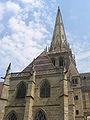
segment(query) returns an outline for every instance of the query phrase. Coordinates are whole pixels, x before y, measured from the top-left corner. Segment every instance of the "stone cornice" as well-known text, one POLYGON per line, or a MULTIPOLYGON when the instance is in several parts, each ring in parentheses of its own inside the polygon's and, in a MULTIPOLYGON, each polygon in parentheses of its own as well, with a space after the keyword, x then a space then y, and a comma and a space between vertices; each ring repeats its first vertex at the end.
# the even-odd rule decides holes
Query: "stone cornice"
POLYGON ((12 108, 19 107, 26 107, 24 105, 22 106, 6 106, 6 108, 7 108, 14 107, 12 108))
POLYGON ((7 101, 9 100, 2 98, 0 98, 0 99, 0 100, 7 101))
POLYGON ((51 106, 55 106, 59 107, 61 105, 59 104, 54 104, 50 105, 49 104, 45 105, 36 105, 32 107, 42 107, 51 106))
POLYGON ((11 86, 9 85, 4 83, 3 85, 7 86, 11 86))

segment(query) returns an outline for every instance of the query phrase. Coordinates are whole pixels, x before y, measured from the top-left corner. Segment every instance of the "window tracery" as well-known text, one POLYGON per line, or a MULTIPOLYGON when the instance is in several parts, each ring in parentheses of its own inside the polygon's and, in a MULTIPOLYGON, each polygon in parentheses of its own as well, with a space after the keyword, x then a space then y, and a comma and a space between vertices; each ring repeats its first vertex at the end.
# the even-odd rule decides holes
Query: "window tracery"
POLYGON ((40 97, 45 98, 46 97, 50 97, 50 83, 49 85, 48 81, 45 81, 42 85, 40 89, 40 97))
POLYGON ((72 84, 78 84, 78 80, 79 79, 75 78, 72 80, 72 84))
POLYGON ((17 120, 17 118, 15 114, 13 113, 9 116, 8 120, 17 120))
POLYGON ((45 114, 40 110, 38 113, 37 112, 34 118, 34 120, 46 120, 45 114))
POLYGON ((20 84, 18 88, 16 98, 25 98, 26 94, 26 87, 24 83, 23 82, 21 83, 20 84))

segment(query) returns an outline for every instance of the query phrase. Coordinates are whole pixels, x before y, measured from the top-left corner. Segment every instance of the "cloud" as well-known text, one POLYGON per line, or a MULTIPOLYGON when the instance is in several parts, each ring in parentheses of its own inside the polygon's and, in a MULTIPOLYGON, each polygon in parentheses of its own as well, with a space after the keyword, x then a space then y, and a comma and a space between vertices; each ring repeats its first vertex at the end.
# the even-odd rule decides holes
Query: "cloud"
POLYGON ((0 22, 3 18, 4 17, 4 13, 5 15, 8 14, 9 12, 12 12, 16 14, 17 13, 21 12, 21 7, 19 6, 19 4, 15 3, 14 2, 8 1, 7 2, 2 2, 2 3, 0 2, 0 22), (6 14, 5 13, 6 13, 6 14))
POLYGON ((13 71, 17 71, 24 67, 33 60, 33 58, 37 57, 45 47, 47 42, 45 44, 44 40, 49 36, 49 32, 47 30, 46 26, 43 24, 38 22, 38 21, 34 23, 33 21, 30 21, 28 25, 26 24, 25 19, 24 21, 21 15, 21 14, 20 14, 16 16, 12 16, 9 20, 7 28, 8 27, 10 29, 11 33, 10 35, 7 35, 3 37, 0 41, 0 49, 1 47, 0 53, 1 61, 5 62, 4 61, 8 61, 5 64, 5 65, 10 62, 12 62, 12 69, 13 71), (5 58, 4 60, 2 59, 5 58), (44 45, 43 43, 44 41, 44 45))
POLYGON ((82 36, 74 35, 70 32, 66 31, 67 35, 68 43, 69 41, 72 50, 75 55, 76 60, 77 64, 77 65, 79 72, 83 72, 86 71, 86 72, 90 71, 90 69, 88 65, 90 64, 90 45, 89 38, 90 40, 90 35, 88 34, 82 36))
POLYGON ((24 34, 22 35, 27 34, 26 36, 30 37, 30 39, 34 38, 35 40, 38 39, 36 40, 41 40, 45 37, 44 33, 48 34, 48 32, 45 27, 45 26, 39 23, 29 22, 29 23, 28 27, 22 19, 17 19, 19 18, 12 17, 9 21, 9 26, 12 31, 16 33, 21 32, 19 33, 23 33, 24 34))
POLYGON ((18 31, 25 32, 26 29, 25 26, 26 28, 25 23, 23 20, 18 19, 14 17, 11 17, 9 20, 9 25, 10 29, 14 32, 20 32, 18 31))
POLYGON ((3 17, 5 10, 4 12, 5 8, 4 10, 4 6, 0 1, 0 22, 3 18, 3 17))
POLYGON ((19 5, 19 4, 9 1, 8 2, 7 0, 6 5, 7 10, 12 12, 17 13, 21 11, 21 9, 19 5))
POLYGON ((40 0, 21 0, 22 2, 26 4, 30 4, 32 7, 41 8, 42 8, 44 4, 43 0, 42 1, 40 0))
POLYGON ((77 60, 80 61, 81 60, 85 60, 89 58, 90 58, 90 48, 88 51, 84 51, 77 54, 76 57, 77 55, 77 60))
POLYGON ((32 4, 36 1, 32 0, 22 0, 22 2, 27 3, 31 3, 32 4))
POLYGON ((0 34, 4 29, 4 27, 2 23, 0 25, 0 34))
POLYGON ((77 54, 76 57, 77 65, 79 72, 90 72, 90 66, 89 68, 90 62, 90 48, 88 51, 84 51, 77 54))
POLYGON ((87 33, 87 35, 79 36, 81 35, 75 35, 70 32, 66 31, 67 39, 70 44, 71 47, 74 53, 77 54, 81 52, 86 51, 89 49, 90 43, 89 41, 90 37, 87 33))

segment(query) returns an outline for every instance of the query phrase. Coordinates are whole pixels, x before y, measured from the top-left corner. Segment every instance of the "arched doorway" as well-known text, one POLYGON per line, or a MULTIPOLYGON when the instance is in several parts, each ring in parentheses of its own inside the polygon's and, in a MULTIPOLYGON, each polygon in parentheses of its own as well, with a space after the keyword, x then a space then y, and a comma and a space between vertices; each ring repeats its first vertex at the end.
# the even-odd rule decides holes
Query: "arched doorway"
POLYGON ((41 110, 39 110, 35 115, 34 120, 46 120, 46 118, 45 113, 41 110))

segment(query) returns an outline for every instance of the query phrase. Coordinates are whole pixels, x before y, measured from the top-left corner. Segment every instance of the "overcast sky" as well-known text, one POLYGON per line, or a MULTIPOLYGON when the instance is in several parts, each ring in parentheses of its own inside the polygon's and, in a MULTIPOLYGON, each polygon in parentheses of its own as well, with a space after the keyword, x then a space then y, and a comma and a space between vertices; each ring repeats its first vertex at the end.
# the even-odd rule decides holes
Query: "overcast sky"
POLYGON ((69 42, 76 59, 77 67, 80 73, 81 72, 90 72, 90 0, 0 0, 0 77, 5 75, 6 69, 8 65, 11 61, 12 67, 11 72, 16 72, 21 70, 24 68, 35 58, 44 50, 46 46, 49 46, 52 39, 52 36, 56 17, 58 6, 60 6, 61 11, 64 25, 66 34, 67 36, 67 41, 69 42))

